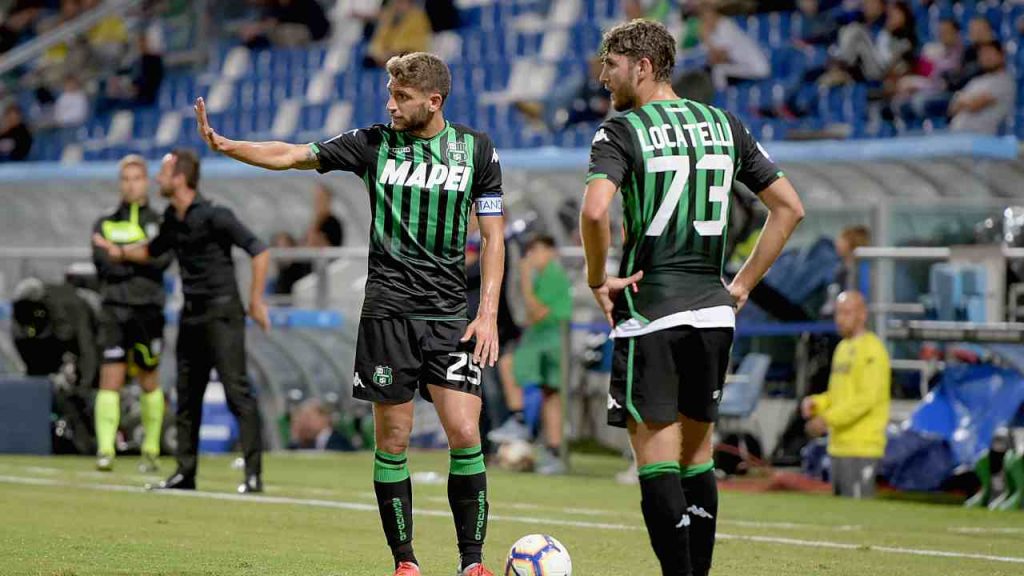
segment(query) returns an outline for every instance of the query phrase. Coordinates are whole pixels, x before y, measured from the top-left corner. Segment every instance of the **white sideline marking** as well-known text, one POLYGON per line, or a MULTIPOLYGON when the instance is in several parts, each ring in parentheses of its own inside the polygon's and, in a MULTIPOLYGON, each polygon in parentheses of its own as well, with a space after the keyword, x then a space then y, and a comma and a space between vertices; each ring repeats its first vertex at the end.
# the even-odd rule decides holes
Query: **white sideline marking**
POLYGON ((718 524, 725 524, 743 527, 771 529, 793 529, 798 530, 802 529, 815 530, 826 529, 836 531, 855 531, 863 528, 859 525, 823 525, 803 523, 777 522, 747 521, 743 520, 718 519, 718 524))
MULTIPOLYGON (((1024 564, 1024 557, 992 555, 934 550, 796 539, 792 538, 740 535, 717 533, 719 539, 794 546, 846 550, 859 550, 918 556, 982 560, 1007 563, 1024 564)), ((162 491, 151 493, 155 496, 165 496, 269 504, 285 504, 356 511, 378 512, 376 505, 314 499, 192 491, 162 491)), ((612 523, 602 523, 505 515, 491 515, 490 520, 525 523, 533 525, 543 525, 619 531, 643 531, 641 526, 612 523)), ((0 475, 0 483, 53 487, 74 488, 101 491, 131 493, 148 493, 144 488, 131 486, 106 484, 75 484, 47 478, 34 478, 0 475)), ((450 510, 416 509, 414 515, 450 518, 450 510)))
POLYGON ((1024 528, 1000 527, 950 527, 948 531, 963 534, 1024 534, 1024 528))

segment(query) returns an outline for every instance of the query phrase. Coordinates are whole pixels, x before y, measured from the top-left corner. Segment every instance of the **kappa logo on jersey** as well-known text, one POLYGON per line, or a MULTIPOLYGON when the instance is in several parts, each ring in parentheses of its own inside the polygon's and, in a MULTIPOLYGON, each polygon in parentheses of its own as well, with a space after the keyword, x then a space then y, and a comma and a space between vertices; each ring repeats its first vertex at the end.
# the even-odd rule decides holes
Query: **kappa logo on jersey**
POLYGON ((365 384, 362 381, 357 371, 353 378, 353 388, 366 388, 365 384))
POLYGON ((377 365, 373 377, 374 383, 379 386, 384 387, 391 385, 393 381, 392 367, 388 366, 377 365))
POLYGON ((472 168, 465 166, 449 166, 442 164, 427 164, 423 163, 415 164, 410 161, 398 162, 392 159, 388 159, 381 173, 379 182, 385 185, 408 187, 431 188, 443 184, 443 189, 447 191, 465 191, 471 180, 472 168))
POLYGON ((605 141, 610 141, 610 140, 606 133, 605 129, 601 128, 595 135, 592 141, 592 146, 600 142, 605 141))
POLYGON ((496 163, 500 162, 500 158, 498 154, 497 150, 494 150, 492 155, 492 159, 491 161, 492 163, 496 163))
POLYGON ((449 162, 456 164, 465 164, 468 156, 466 151, 464 142, 451 142, 448 144, 447 155, 449 162))

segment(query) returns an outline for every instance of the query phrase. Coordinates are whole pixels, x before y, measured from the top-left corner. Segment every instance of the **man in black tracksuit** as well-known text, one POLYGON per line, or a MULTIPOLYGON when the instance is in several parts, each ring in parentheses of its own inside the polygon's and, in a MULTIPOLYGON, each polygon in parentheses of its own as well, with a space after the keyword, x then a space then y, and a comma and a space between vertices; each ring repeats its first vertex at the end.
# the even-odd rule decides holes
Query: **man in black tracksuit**
POLYGON ((262 492, 261 469, 262 440, 259 408, 246 373, 244 340, 245 314, 238 291, 231 253, 232 246, 239 246, 253 258, 249 314, 265 331, 269 328, 268 310, 262 298, 269 258, 265 244, 259 240, 225 207, 213 204, 198 193, 199 159, 191 150, 177 150, 164 157, 157 179, 162 195, 170 201, 158 234, 149 244, 124 247, 111 244, 101 237, 94 235, 94 243, 108 252, 113 259, 142 262, 173 251, 179 264, 185 301, 182 311, 177 347, 178 403, 176 418, 178 441, 178 470, 156 488, 173 489, 194 489, 203 394, 207 385, 211 368, 215 368, 224 387, 229 408, 239 421, 246 471, 245 482, 237 488, 240 493, 262 492))
MULTIPOLYGON (((140 397, 141 417, 145 434, 141 448, 142 460, 139 469, 145 473, 155 472, 159 453, 164 410, 164 398, 157 374, 162 346, 165 296, 163 284, 163 272, 170 263, 171 255, 167 254, 148 263, 114 262, 104 250, 94 246, 93 258, 101 285, 103 304, 100 322, 99 339, 103 354, 99 391, 96 397, 94 412, 97 443, 97 468, 102 471, 112 471, 115 453, 115 441, 120 419, 120 391, 129 375, 136 375, 142 390, 140 397)), ((130 155, 121 160, 119 168, 120 203, 116 211, 98 219, 93 231, 114 245, 127 246, 145 242, 156 236, 160 225, 160 216, 148 206, 146 164, 142 156, 130 155)))

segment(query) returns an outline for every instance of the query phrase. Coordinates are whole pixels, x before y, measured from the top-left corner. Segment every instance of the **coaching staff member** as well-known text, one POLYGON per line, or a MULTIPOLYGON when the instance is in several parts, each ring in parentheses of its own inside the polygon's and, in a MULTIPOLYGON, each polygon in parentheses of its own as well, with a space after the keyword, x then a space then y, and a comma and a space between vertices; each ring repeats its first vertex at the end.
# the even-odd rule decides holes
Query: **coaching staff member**
POLYGON ((265 245, 225 207, 213 204, 197 192, 200 168, 198 156, 192 150, 178 149, 163 157, 157 180, 161 193, 169 202, 158 236, 147 244, 125 247, 112 244, 100 236, 94 236, 94 243, 107 251, 114 261, 146 262, 172 250, 179 263, 185 301, 182 311, 177 347, 177 386, 178 404, 176 418, 178 442, 177 471, 155 488, 194 490, 203 398, 211 368, 216 368, 225 389, 229 408, 239 421, 245 462, 245 481, 237 488, 240 493, 262 492, 261 465, 262 446, 260 412, 246 373, 244 339, 245 315, 237 287, 231 252, 232 246, 239 246, 252 257, 252 278, 249 314, 264 331, 269 329, 268 311, 262 296, 269 260, 265 245))

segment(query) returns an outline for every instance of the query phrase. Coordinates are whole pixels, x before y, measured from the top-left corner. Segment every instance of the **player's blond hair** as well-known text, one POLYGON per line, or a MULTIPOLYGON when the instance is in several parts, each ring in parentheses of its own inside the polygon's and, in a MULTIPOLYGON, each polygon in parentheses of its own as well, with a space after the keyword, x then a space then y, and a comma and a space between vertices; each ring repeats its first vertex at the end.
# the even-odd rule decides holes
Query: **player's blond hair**
POLYGON ((415 52, 400 56, 391 57, 386 64, 386 69, 394 83, 403 86, 411 87, 429 93, 437 93, 441 95, 443 101, 447 99, 451 88, 451 75, 447 64, 438 56, 424 52, 415 52))
POLYGON ((147 172, 147 162, 141 155, 135 154, 130 154, 123 157, 119 162, 119 173, 124 171, 125 168, 129 166, 139 166, 145 175, 147 172))

